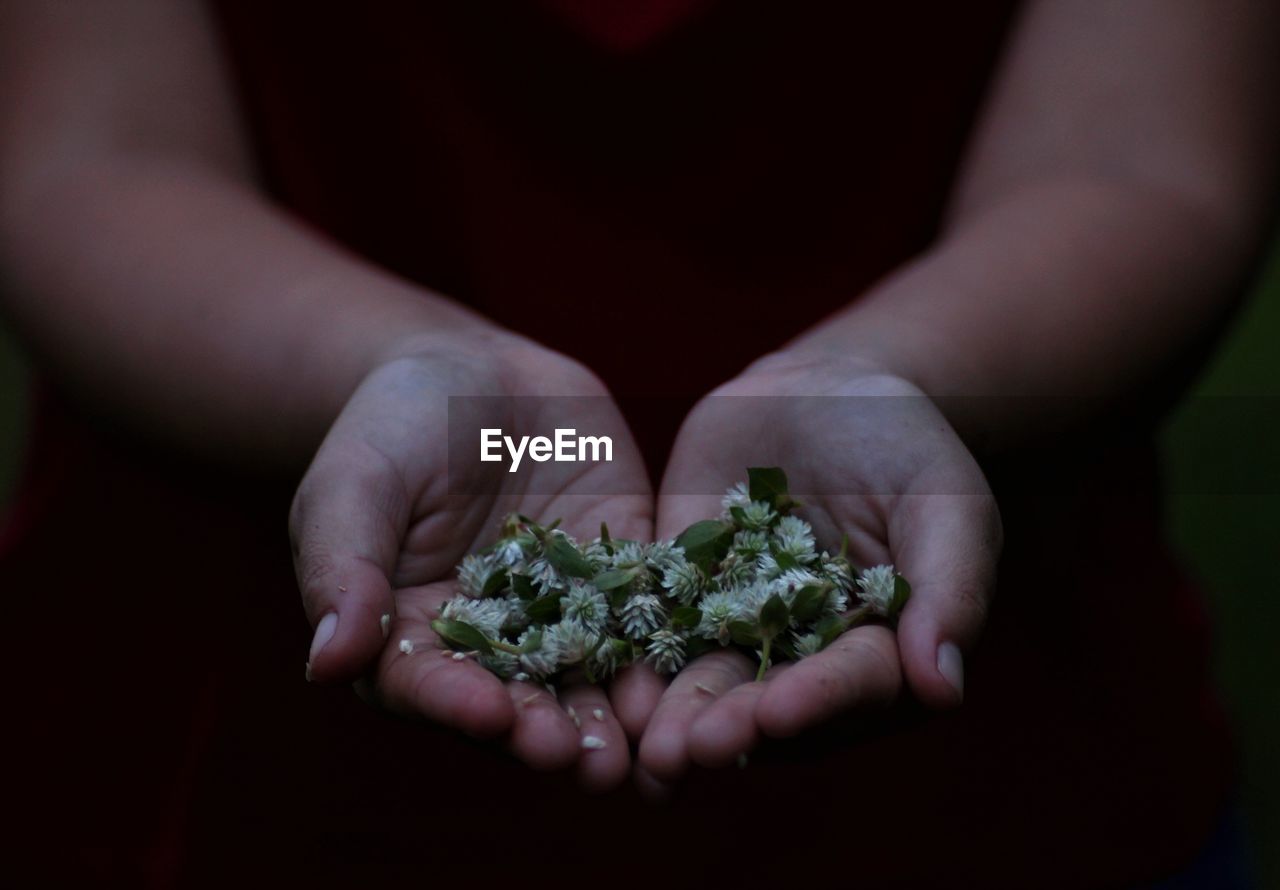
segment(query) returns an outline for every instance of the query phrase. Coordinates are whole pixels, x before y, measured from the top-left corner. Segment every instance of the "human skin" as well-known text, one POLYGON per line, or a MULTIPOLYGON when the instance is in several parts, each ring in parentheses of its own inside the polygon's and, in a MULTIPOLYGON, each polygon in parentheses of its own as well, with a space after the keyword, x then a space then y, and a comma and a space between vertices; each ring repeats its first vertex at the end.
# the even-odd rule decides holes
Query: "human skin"
MULTIPOLYGON (((455 558, 485 541, 500 513, 514 507, 540 515, 563 506, 568 530, 589 535, 601 517, 637 536, 668 535, 719 506, 690 494, 762 460, 721 440, 709 402, 694 410, 677 441, 656 507, 645 495, 594 499, 600 479, 581 479, 559 499, 499 487, 466 504, 439 494, 443 458, 426 446, 444 394, 604 395, 591 371, 497 327, 460 305, 366 263, 296 223, 261 194, 207 16, 197 0, 122 0, 109 4, 10 0, 0 4, 0 246, 8 316, 49 367, 84 397, 189 450, 293 469, 314 456, 290 520, 304 602, 313 625, 336 613, 337 631, 311 654, 316 681, 349 681, 376 665, 373 694, 389 707, 504 742, 535 767, 577 766, 591 788, 616 784, 629 767, 621 730, 640 743, 639 782, 659 792, 694 763, 722 764, 767 735, 792 735, 840 711, 881 705, 908 690, 930 706, 953 707, 963 698, 963 655, 977 640, 993 581, 1000 522, 972 457, 1015 446, 1032 430, 1084 424, 1091 416, 1064 414, 1054 396, 1078 396, 1081 409, 1139 391, 1231 306, 1233 284, 1257 243, 1270 201, 1275 13, 1267 0, 1038 0, 1028 6, 986 105, 937 242, 836 315, 726 384, 718 394, 901 396, 935 448, 912 465, 862 450, 825 463, 840 479, 811 478, 814 488, 839 493, 856 477, 883 499, 834 495, 815 507, 821 531, 856 530, 863 556, 895 559, 917 588, 896 637, 879 627, 854 630, 822 656, 756 683, 731 655, 696 662, 668 691, 646 670, 632 670, 613 685, 609 751, 578 755, 570 721, 547 701, 498 683, 473 664, 394 659, 399 637, 430 632, 422 624, 455 558), (698 678, 718 695, 687 701, 698 678), (1001 399, 926 397, 1018 395, 1018 412, 1001 399), (396 615, 388 645, 380 632, 381 614, 396 615), (734 455, 711 468, 705 455, 734 455)), ((779 463, 810 463, 815 442, 783 437, 770 444, 779 463)), ((624 456, 614 490, 643 491, 643 468, 624 456)), ((621 425, 614 446, 635 451, 621 425)))
POLYGON ((905 691, 939 709, 963 700, 963 655, 976 643, 990 601, 1001 537, 999 516, 972 461, 1087 422, 1124 397, 1142 392, 1227 314, 1264 232, 1273 197, 1277 68, 1277 8, 1260 0, 1037 1, 1025 8, 981 115, 936 243, 839 313, 742 372, 692 412, 678 438, 659 495, 657 533, 666 536, 717 507, 714 498, 694 496, 726 481, 724 466, 781 462, 815 467, 806 481, 820 532, 852 532, 855 554, 865 562, 894 561, 915 587, 895 635, 876 627, 854 629, 823 653, 754 682, 755 666, 736 654, 717 653, 696 661, 678 676, 663 700, 619 707, 624 721, 644 722, 636 778, 651 792, 662 793, 692 764, 723 766, 767 736, 791 736, 840 712, 886 705, 905 691), (822 431, 865 455, 826 453, 808 426, 789 417, 798 396, 849 396, 823 417, 822 431), (743 430, 761 430, 755 455, 742 454, 743 430), (733 395, 787 397, 745 402, 735 418, 733 395), (861 437, 871 414, 880 433, 870 444, 861 437))

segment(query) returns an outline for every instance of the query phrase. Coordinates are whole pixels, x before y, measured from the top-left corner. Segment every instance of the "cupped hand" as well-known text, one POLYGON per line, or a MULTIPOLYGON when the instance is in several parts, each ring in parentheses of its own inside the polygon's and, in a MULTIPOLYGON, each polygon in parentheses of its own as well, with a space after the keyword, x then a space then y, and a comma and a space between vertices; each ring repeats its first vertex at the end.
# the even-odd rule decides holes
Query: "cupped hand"
POLYGON ((765 737, 790 737, 846 711, 885 706, 902 694, 904 682, 916 698, 931 708, 957 707, 963 699, 963 657, 980 635, 993 587, 1002 534, 997 505, 976 462, 934 403, 910 382, 852 360, 781 353, 764 359, 702 401, 690 414, 679 433, 660 491, 656 521, 658 536, 674 536, 694 521, 718 514, 721 492, 752 466, 782 466, 820 544, 835 550, 847 534, 851 560, 863 566, 893 563, 914 589, 895 630, 881 624, 861 625, 846 632, 821 652, 795 663, 774 666, 756 682, 757 663, 728 648, 696 659, 676 676, 650 716, 639 747, 637 780, 657 792, 680 777, 691 764, 717 768, 733 762, 765 737))
MULTIPOLYGON (((307 673, 318 682, 353 681, 366 676, 369 696, 393 712, 457 729, 474 737, 500 740, 515 756, 538 769, 576 768, 584 786, 606 789, 624 779, 631 768, 627 740, 603 690, 586 684, 568 684, 557 699, 543 685, 501 680, 468 658, 452 659, 430 626, 442 602, 455 593, 454 569, 461 557, 494 541, 506 514, 518 512, 547 521, 559 517, 569 533, 593 538, 604 520, 618 537, 651 538, 653 500, 642 461, 624 421, 598 379, 576 362, 511 335, 491 333, 429 341, 373 370, 357 388, 330 429, 296 493, 289 521, 296 571, 306 611, 315 631, 307 673), (479 441, 465 440, 477 460, 450 459, 450 397, 454 397, 454 448, 461 448, 458 424, 478 420, 516 439, 563 425, 613 439, 613 461, 566 464, 525 460, 514 474, 500 464, 479 464, 479 441), (604 740, 604 748, 583 749, 581 738, 589 733, 604 740), (601 712, 577 727, 567 708, 584 715, 601 712)), ((614 680, 625 700, 628 675, 614 680)), ((640 692, 652 679, 637 671, 640 692)))

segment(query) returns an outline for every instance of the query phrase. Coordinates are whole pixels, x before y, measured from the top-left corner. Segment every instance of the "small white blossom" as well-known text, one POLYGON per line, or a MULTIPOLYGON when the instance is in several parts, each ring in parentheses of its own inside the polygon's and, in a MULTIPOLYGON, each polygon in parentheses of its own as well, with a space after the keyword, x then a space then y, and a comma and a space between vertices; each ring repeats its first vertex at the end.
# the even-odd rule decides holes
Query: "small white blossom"
POLYGON ((779 577, 783 570, 771 553, 766 552, 760 555, 757 559, 755 565, 758 579, 767 581, 771 581, 779 577))
POLYGON ((470 624, 488 637, 495 638, 499 636, 501 628, 507 621, 509 606, 505 599, 486 599, 478 600, 459 595, 446 602, 441 610, 441 617, 470 624))
POLYGON ((517 537, 505 538, 497 544, 493 553, 495 564, 504 568, 513 568, 524 562, 525 553, 517 537))
POLYGON ((531 582, 540 594, 544 594, 553 588, 562 586, 562 580, 558 572, 545 557, 540 556, 528 564, 528 576, 531 582))
POLYGON ((767 503, 760 501, 753 501, 742 508, 742 516, 740 523, 745 530, 760 531, 770 528, 777 518, 777 514, 767 503))
POLYGON ((661 674, 672 674, 678 671, 685 663, 685 641, 680 635, 672 631, 664 629, 651 634, 649 638, 650 642, 646 648, 646 658, 653 664, 656 671, 661 674))
POLYGON ((484 587, 490 578, 497 570, 496 561, 492 554, 470 554, 464 557, 458 568, 458 578, 460 590, 466 595, 475 598, 483 596, 484 587))
POLYGON ((406 655, 412 654, 414 650, 414 644, 409 639, 402 639, 399 643, 399 650, 406 655))
POLYGON ((747 560, 754 560, 769 551, 768 535, 762 531, 740 531, 735 535, 732 547, 733 552, 747 560))
POLYGON ((735 507, 744 509, 751 503, 747 483, 740 481, 728 489, 722 499, 721 504, 723 512, 722 517, 726 519, 730 518, 730 510, 735 507))
POLYGON ((785 553, 802 563, 816 562, 815 541, 811 526, 806 522, 794 516, 784 516, 778 522, 774 530, 774 540, 780 552, 785 553))
POLYGON ((858 590, 857 597, 878 615, 888 616, 895 592, 895 571, 893 565, 877 565, 863 571, 857 581, 858 590))
POLYGON ((660 598, 652 594, 636 594, 627 599, 619 611, 618 615, 624 632, 628 637, 635 639, 647 637, 662 626, 666 620, 666 610, 660 598))
POLYGON ((798 660, 815 654, 823 648, 823 642, 821 636, 815 633, 811 633, 796 637, 793 648, 798 660))
POLYGON ((598 737, 590 735, 582 736, 581 743, 581 748, 589 750, 599 750, 607 747, 607 743, 602 739, 598 737))
POLYGON ((566 619, 578 622, 586 628, 596 633, 602 632, 610 616, 609 604, 604 595, 593 585, 575 578, 570 583, 569 590, 561 601, 562 613, 566 619))
POLYGON ((685 563, 685 556, 683 548, 675 545, 673 540, 652 542, 644 547, 644 561, 653 573, 661 574, 674 565, 685 563))
POLYGON ((544 648, 551 646, 556 653, 561 668, 581 663, 595 647, 598 636, 578 622, 567 619, 544 629, 544 648))
POLYGON ((534 678, 542 679, 555 673, 558 668, 558 654, 554 645, 554 639, 548 646, 547 633, 539 629, 530 628, 520 635, 517 644, 522 649, 530 644, 535 635, 540 639, 539 645, 530 651, 524 652, 518 656, 520 666, 523 672, 534 678))
POLYGON ((743 617, 743 608, 740 596, 735 593, 710 593, 697 604, 703 616, 695 631, 697 635, 704 638, 717 640, 721 645, 728 645, 731 639, 728 624, 743 617))
POLYGON ((598 678, 606 678, 611 676, 622 666, 624 655, 630 648, 630 642, 613 638, 606 638, 591 653, 587 660, 589 666, 598 678))
POLYGON ((670 596, 674 598, 684 605, 688 605, 700 594, 706 589, 707 581, 701 570, 694 564, 686 562, 678 562, 671 565, 663 575, 662 587, 668 590, 670 596))

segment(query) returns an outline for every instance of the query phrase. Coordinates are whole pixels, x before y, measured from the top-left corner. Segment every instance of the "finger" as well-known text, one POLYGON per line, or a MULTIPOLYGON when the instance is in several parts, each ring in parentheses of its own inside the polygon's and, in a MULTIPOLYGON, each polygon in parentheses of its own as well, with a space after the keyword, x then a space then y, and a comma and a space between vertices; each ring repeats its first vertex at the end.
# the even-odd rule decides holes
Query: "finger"
POLYGON ((640 742, 638 758, 647 771, 659 781, 671 782, 680 778, 689 766, 688 736, 691 726, 701 713, 718 698, 737 686, 751 680, 754 674, 751 662, 740 653, 729 649, 698 657, 675 677, 656 708, 640 742))
POLYGON ((642 764, 637 760, 634 765, 632 773, 634 784, 640 796, 646 801, 652 804, 663 804, 669 802, 674 795, 675 789, 673 785, 659 780, 646 770, 642 764))
POLYGON ((663 480, 663 493, 659 495, 656 517, 656 536, 658 540, 673 539, 694 523, 721 514, 721 496, 678 493, 679 482, 663 480), (673 493, 668 493, 668 485, 673 493))
MULTIPOLYGON (((767 681, 745 683, 734 688, 707 707, 694 721, 688 732, 688 752, 691 761, 700 766, 716 769, 733 764, 738 757, 751 751, 759 743, 759 728, 756 716, 757 703, 768 685, 767 681)), ((770 671, 771 675, 781 671, 781 666, 770 671)))
POLYGON ((1001 546, 1001 524, 993 497, 980 494, 905 495, 896 506, 890 522, 890 541, 895 567, 912 585, 912 595, 899 619, 898 632, 905 675, 915 696, 930 707, 944 708, 959 705, 964 695, 963 653, 969 651, 980 635, 994 590, 996 567, 1001 546))
POLYGON ((508 744, 511 754, 535 769, 550 771, 568 768, 580 759, 580 732, 555 697, 545 687, 529 682, 510 681, 506 685, 515 709, 515 718, 508 744))
POLYGON ((420 717, 482 739, 492 738, 508 732, 515 722, 515 706, 502 681, 469 658, 457 660, 440 646, 438 637, 422 623, 401 620, 392 625, 392 639, 397 645, 386 647, 379 665, 377 686, 380 703, 392 712, 411 717, 420 717))
POLYGON ((767 736, 780 738, 793 736, 853 708, 885 705, 893 701, 901 691, 902 679, 894 632, 883 626, 874 625, 852 629, 838 638, 824 650, 798 662, 766 684, 756 706, 755 719, 761 731, 767 736))
POLYGON ((567 715, 578 727, 574 742, 581 750, 578 766, 578 779, 585 789, 596 792, 612 789, 625 780, 630 768, 630 754, 625 733, 621 725, 613 714, 604 690, 591 684, 565 686, 560 693, 560 701, 567 715))
POLYGON ((630 741, 638 743, 653 713, 667 688, 667 680, 656 673, 648 662, 639 662, 630 665, 619 671, 610 684, 609 697, 615 715, 630 741))
POLYGON ((370 667, 383 647, 394 610, 390 578, 406 519, 405 495, 397 475, 381 458, 358 450, 343 452, 336 446, 327 450, 323 447, 299 488, 290 514, 290 533, 293 546, 295 570, 307 615, 315 629, 309 655, 308 675, 319 682, 352 681, 370 667))

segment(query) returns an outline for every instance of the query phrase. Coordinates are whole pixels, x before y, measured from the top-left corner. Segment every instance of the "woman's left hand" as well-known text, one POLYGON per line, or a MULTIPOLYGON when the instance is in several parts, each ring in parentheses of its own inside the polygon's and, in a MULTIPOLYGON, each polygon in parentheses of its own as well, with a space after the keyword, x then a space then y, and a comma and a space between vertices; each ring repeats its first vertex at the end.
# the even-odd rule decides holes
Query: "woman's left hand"
POLYGON ((849 359, 779 353, 760 361, 702 401, 682 425, 660 491, 657 518, 658 537, 673 537, 693 522, 720 512, 720 493, 750 466, 783 466, 821 545, 834 548, 847 533, 853 562, 866 566, 892 562, 914 589, 895 631, 879 623, 852 628, 819 653, 794 664, 778 664, 756 682, 757 663, 730 648, 699 657, 679 673, 655 705, 640 742, 637 780, 655 790, 679 778, 690 764, 722 767, 754 747, 761 737, 790 737, 848 710, 883 706, 900 696, 904 682, 917 699, 934 708, 955 708, 963 699, 963 655, 979 638, 993 588, 1002 535, 998 508, 979 466, 933 402, 911 382, 849 359))

